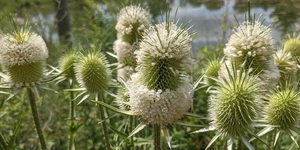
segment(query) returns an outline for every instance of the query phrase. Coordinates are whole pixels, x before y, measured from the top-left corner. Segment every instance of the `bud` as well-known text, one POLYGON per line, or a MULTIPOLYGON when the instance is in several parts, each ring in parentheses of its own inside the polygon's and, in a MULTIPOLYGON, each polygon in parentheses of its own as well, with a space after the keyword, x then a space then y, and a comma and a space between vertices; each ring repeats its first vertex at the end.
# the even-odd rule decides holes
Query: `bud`
POLYGON ((108 70, 106 57, 100 52, 91 51, 78 61, 75 65, 76 78, 81 87, 82 87, 86 88, 87 92, 91 93, 95 93, 102 92, 108 87, 108 83, 109 79, 108 80, 109 74, 109 70, 108 70))
POLYGON ((293 57, 299 57, 300 55, 300 40, 297 38, 292 38, 288 39, 287 41, 285 41, 283 50, 286 52, 290 52, 291 53, 293 57))
POLYGON ((118 31, 118 36, 121 37, 122 41, 132 44, 138 39, 140 39, 143 32, 145 28, 147 28, 149 25, 148 18, 148 12, 142 8, 138 6, 132 5, 133 6, 128 6, 120 10, 118 21, 116 27, 117 33, 118 31))
POLYGON ((60 68, 62 72, 65 72, 62 75, 67 78, 74 79, 75 77, 75 72, 74 68, 75 62, 76 64, 79 59, 79 55, 80 55, 78 52, 74 51, 69 51, 63 55, 60 59, 59 64, 59 68, 60 68))
POLYGON ((282 129, 289 129, 293 126, 299 121, 300 113, 299 92, 294 90, 294 89, 285 88, 281 90, 276 90, 272 92, 268 98, 269 102, 265 110, 265 116, 268 122, 272 125, 277 125, 282 129))
POLYGON ((205 67, 205 83, 209 86, 215 85, 215 80, 212 78, 217 78, 219 74, 218 73, 221 67, 220 59, 219 61, 217 58, 212 58, 214 59, 209 59, 208 62, 205 67))

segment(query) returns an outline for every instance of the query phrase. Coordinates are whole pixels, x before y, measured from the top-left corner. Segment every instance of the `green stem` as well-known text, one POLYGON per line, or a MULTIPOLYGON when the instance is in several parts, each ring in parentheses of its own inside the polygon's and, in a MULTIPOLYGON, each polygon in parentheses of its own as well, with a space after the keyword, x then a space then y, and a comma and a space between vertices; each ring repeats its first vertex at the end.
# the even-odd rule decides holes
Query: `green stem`
POLYGON ((161 150, 160 147, 160 142, 161 132, 161 128, 159 124, 154 124, 154 150, 161 150))
MULTIPOLYGON (((130 116, 130 120, 129 129, 130 133, 133 129, 133 127, 134 123, 133 125, 134 117, 135 116, 130 116)), ((132 135, 130 138, 130 142, 131 150, 134 150, 134 140, 132 135)))
POLYGON ((0 135, 0 142, 3 149, 6 149, 7 147, 7 143, 4 138, 1 132, 0 135))
MULTIPOLYGON (((107 150, 111 150, 110 145, 108 134, 108 132, 106 124, 104 120, 105 120, 104 110, 102 106, 100 105, 98 105, 100 110, 100 115, 101 123, 103 130, 105 139, 106 145, 107 150)), ((97 95, 100 96, 100 94, 102 98, 101 100, 102 102, 104 98, 102 94, 100 93, 97 95)))
POLYGON ((46 144, 45 141, 42 130, 39 117, 38 114, 35 98, 33 91, 32 92, 31 88, 27 87, 27 90, 29 98, 32 114, 34 121, 37 132, 40 142, 40 143, 42 150, 47 150, 46 144))
MULTIPOLYGON (((72 129, 75 123, 76 114, 75 111, 75 103, 73 99, 74 99, 74 95, 73 91, 70 91, 70 101, 69 108, 70 106, 69 111, 69 118, 71 122, 71 127, 72 129)), ((75 131, 71 129, 69 135, 70 133, 69 138, 69 150, 75 150, 75 135, 77 130, 75 130, 75 131)), ((70 89, 73 89, 73 81, 71 78, 70 83, 70 89)))
POLYGON ((274 150, 275 149, 274 144, 276 133, 277 132, 272 131, 272 133, 268 135, 268 142, 267 140, 268 146, 266 146, 266 149, 274 150))

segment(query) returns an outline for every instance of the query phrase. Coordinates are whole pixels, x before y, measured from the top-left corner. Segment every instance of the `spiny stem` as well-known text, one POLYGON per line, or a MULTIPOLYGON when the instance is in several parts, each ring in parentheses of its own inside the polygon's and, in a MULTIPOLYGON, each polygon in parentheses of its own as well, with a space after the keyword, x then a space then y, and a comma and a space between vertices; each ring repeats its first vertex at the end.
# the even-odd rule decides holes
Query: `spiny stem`
POLYGON ((38 114, 35 98, 34 94, 31 88, 27 87, 27 91, 30 103, 32 113, 35 125, 38 135, 40 142, 40 143, 42 150, 47 150, 46 144, 45 141, 42 130, 39 117, 38 114))
POLYGON ((160 142, 161 132, 161 128, 159 124, 154 124, 154 150, 161 150, 160 147, 160 142))
MULTIPOLYGON (((101 123, 103 130, 105 139, 106 145, 107 150, 111 150, 110 145, 108 134, 108 132, 106 124, 104 120, 105 120, 104 110, 102 106, 100 105, 98 105, 100 110, 100 115, 101 123)), ((101 94, 102 99, 99 100, 103 101, 104 98, 102 94, 100 93, 97 95, 100 96, 101 94)))
MULTIPOLYGON (((75 103, 73 99, 74 99, 74 95, 73 91, 70 91, 70 103, 69 114, 69 118, 71 122, 71 128, 74 126, 75 122, 76 115, 75 112, 75 103)), ((72 129, 70 130, 69 141, 69 150, 75 150, 75 137, 76 131, 73 131, 72 129)), ((73 81, 71 78, 70 83, 70 89, 73 89, 73 81)))

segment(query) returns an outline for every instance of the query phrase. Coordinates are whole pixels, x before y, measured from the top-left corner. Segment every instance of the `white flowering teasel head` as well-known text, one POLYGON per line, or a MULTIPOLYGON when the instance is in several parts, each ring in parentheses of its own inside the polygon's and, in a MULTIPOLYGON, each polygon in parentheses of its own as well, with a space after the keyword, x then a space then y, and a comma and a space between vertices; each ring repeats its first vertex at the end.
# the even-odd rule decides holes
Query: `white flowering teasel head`
POLYGON ((187 78, 183 79, 180 85, 174 90, 167 89, 163 91, 163 90, 159 89, 159 90, 150 89, 141 83, 140 79, 141 77, 139 73, 137 73, 132 75, 132 80, 128 82, 129 88, 128 92, 130 99, 128 103, 133 114, 137 115, 142 117, 144 121, 165 126, 169 124, 175 123, 178 119, 180 119, 185 112, 190 108, 193 98, 193 89, 190 83, 187 78))
POLYGON ((118 33, 118 37, 119 35, 123 41, 132 44, 137 40, 135 39, 140 39, 143 32, 149 25, 149 22, 147 16, 148 18, 149 14, 146 10, 139 6, 133 5, 132 5, 124 8, 120 10, 118 21, 116 27, 115 27, 118 33))
POLYGON ((176 122, 190 107, 192 102, 193 92, 194 91, 186 71, 191 68, 192 61, 190 57, 190 44, 191 39, 190 35, 184 27, 178 27, 172 22, 170 23, 163 23, 153 26, 146 30, 143 36, 143 39, 140 44, 140 49, 136 51, 138 67, 138 72, 132 75, 130 81, 128 81, 128 91, 130 99, 129 102, 130 108, 133 114, 141 116, 144 121, 164 126, 176 122))
POLYGON ((258 21, 250 22, 246 21, 234 28, 232 34, 224 50, 224 54, 238 65, 242 65, 248 69, 252 68, 255 73, 256 74, 264 70, 268 70, 268 61, 272 59, 272 56, 274 52, 273 44, 273 40, 271 30, 269 26, 264 26, 258 21))
POLYGON ((48 50, 46 44, 41 36, 38 35, 30 30, 26 23, 23 27, 18 28, 13 31, 5 33, 1 33, 0 42, 1 47, 0 50, 0 63, 7 72, 9 76, 10 82, 12 82, 15 86, 19 87, 31 85, 34 85, 40 81, 44 75, 44 67, 43 63, 48 57, 48 50))
POLYGON ((148 89, 152 90, 156 90, 160 89, 164 91, 167 89, 174 90, 178 88, 181 81, 181 77, 183 72, 187 70, 190 71, 192 67, 192 60, 190 57, 190 48, 191 36, 188 32, 184 27, 178 27, 172 22, 168 23, 164 22, 165 23, 158 24, 147 29, 140 44, 140 50, 136 51, 137 61, 139 67, 139 71, 141 75, 141 81, 148 89))

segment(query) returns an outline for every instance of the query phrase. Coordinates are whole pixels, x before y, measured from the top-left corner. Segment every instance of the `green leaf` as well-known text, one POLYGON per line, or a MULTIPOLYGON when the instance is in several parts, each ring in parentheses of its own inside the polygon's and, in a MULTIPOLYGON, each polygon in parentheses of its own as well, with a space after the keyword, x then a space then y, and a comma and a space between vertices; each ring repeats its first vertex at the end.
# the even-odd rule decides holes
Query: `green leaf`
POLYGON ((196 127, 203 128, 204 126, 204 125, 190 124, 185 123, 178 121, 176 122, 175 123, 175 124, 184 126, 189 127, 196 127))
POLYGON ((214 136, 209 143, 205 149, 206 150, 221 136, 221 134, 218 134, 214 136))
POLYGON ((149 123, 145 121, 144 121, 138 125, 129 135, 128 137, 130 137, 134 135, 143 129, 145 128, 143 127, 147 127, 145 126, 149 123))
POLYGON ((92 100, 92 102, 96 103, 112 111, 125 115, 129 115, 130 116, 135 115, 131 112, 133 111, 128 111, 116 108, 101 101, 98 101, 92 100))
POLYGON ((21 126, 22 120, 23 119, 19 119, 19 120, 14 129, 13 135, 12 136, 10 140, 8 146, 7 144, 7 149, 9 150, 13 149, 14 144, 19 131, 21 126))
POLYGON ((239 136, 242 141, 247 147, 249 150, 256 150, 254 148, 243 135, 239 135, 239 136))
POLYGON ((110 129, 116 134, 123 139, 124 139, 127 144, 130 144, 126 142, 129 141, 128 139, 128 135, 127 134, 120 131, 114 127, 110 125, 110 129))

